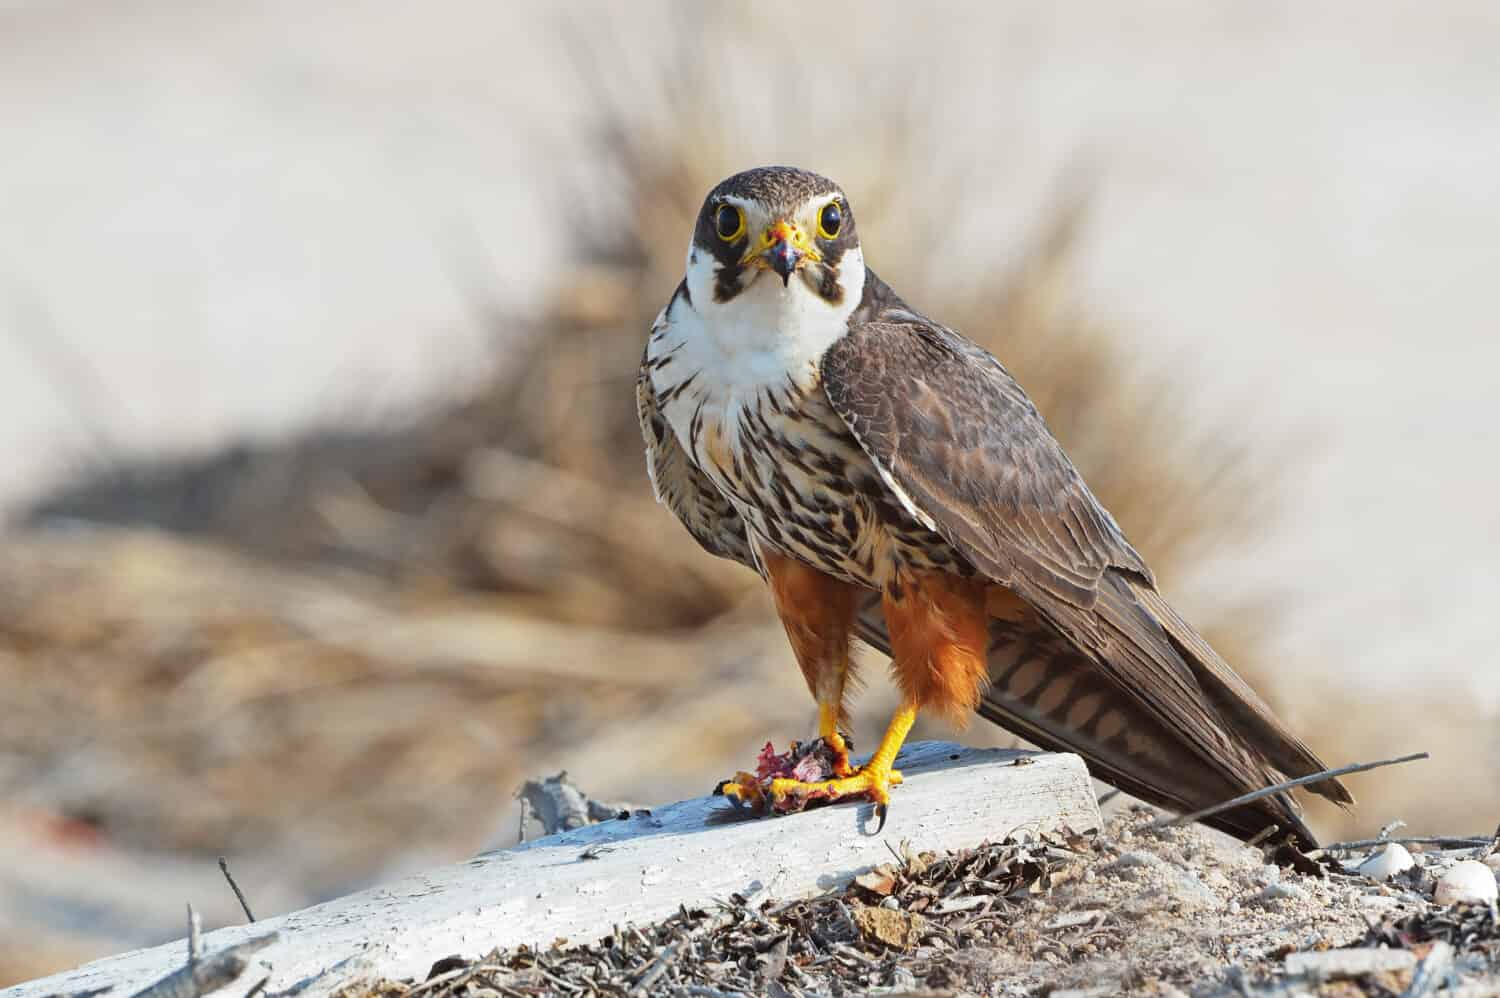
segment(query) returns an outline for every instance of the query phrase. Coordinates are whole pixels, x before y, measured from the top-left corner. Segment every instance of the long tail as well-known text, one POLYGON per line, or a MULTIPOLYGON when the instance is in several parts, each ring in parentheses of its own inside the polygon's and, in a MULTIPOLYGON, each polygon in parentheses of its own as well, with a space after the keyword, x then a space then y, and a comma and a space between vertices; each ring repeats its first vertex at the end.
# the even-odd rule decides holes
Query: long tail
MULTIPOLYGON (((1184 814, 1324 767, 1308 748, 1280 724, 1261 700, 1149 584, 1118 572, 1102 579, 1098 599, 1083 621, 1047 617, 999 585, 990 590, 989 685, 977 710, 983 716, 1044 749, 1081 754, 1095 776, 1140 799, 1184 814)), ((1245 840, 1274 824, 1293 834, 1307 849, 1317 845, 1289 794, 1279 794, 1212 816, 1205 823, 1245 840)), ((888 654, 890 645, 877 597, 862 606, 856 631, 863 640, 888 654)), ((1354 800, 1340 783, 1332 779, 1309 788, 1343 805, 1354 800)))

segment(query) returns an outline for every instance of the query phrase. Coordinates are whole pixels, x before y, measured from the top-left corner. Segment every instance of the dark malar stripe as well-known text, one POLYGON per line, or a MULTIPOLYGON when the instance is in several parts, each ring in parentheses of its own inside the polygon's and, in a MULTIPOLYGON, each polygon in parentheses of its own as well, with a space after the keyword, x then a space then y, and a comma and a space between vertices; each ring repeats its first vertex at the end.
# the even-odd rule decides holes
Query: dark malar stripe
POLYGON ((684 380, 674 385, 659 395, 659 405, 664 406, 677 398, 699 378, 701 371, 694 373, 684 380))

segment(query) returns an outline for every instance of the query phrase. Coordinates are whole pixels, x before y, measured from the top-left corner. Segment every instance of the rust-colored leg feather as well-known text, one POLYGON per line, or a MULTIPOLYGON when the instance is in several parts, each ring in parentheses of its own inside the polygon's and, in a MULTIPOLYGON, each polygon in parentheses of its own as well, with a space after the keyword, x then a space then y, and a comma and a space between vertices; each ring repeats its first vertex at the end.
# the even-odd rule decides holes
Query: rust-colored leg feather
POLYGON ((959 727, 964 726, 977 705, 988 674, 988 615, 986 609, 986 585, 941 572, 904 572, 883 596, 882 610, 890 633, 893 672, 906 700, 921 709, 937 711, 959 727))
POLYGON ((850 649, 854 621, 863 592, 857 587, 841 581, 799 561, 764 549, 758 553, 766 572, 776 609, 785 629, 795 657, 819 709, 819 733, 835 755, 835 774, 843 778, 853 772, 848 757, 848 746, 840 730, 847 722, 846 693, 853 677, 850 649))
POLYGON ((746 772, 721 787, 724 795, 762 808, 800 799, 868 798, 880 806, 882 828, 891 788, 903 780, 893 763, 920 709, 934 709, 962 726, 978 704, 987 669, 988 620, 985 584, 935 572, 904 572, 883 596, 883 611, 892 639, 893 671, 904 698, 870 760, 856 772, 848 764, 847 747, 837 727, 845 719, 844 698, 850 675, 850 642, 859 608, 869 592, 833 578, 798 561, 762 550, 760 555, 779 614, 804 677, 819 705, 820 733, 836 755, 835 779, 812 783, 779 777, 764 784, 746 772))
POLYGON ((775 605, 796 659, 812 694, 819 704, 836 707, 839 722, 845 719, 844 695, 851 668, 850 643, 862 590, 794 559, 762 550, 759 555, 766 572, 775 605))

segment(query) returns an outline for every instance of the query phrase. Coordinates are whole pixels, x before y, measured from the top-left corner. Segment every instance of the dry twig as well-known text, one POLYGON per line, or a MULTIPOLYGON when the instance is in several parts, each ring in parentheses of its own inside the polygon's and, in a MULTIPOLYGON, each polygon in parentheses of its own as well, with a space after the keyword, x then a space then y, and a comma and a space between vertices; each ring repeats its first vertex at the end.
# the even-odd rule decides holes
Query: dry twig
POLYGON ((1269 786, 1251 793, 1245 794, 1198 811, 1168 819, 1160 819, 1151 827, 1162 828, 1182 826, 1259 799, 1299 787, 1354 773, 1430 758, 1430 754, 1425 751, 1401 757, 1368 763, 1356 764, 1322 771, 1269 786))
POLYGON ((1338 851, 1350 851, 1392 844, 1430 846, 1442 849, 1457 849, 1483 847, 1490 843, 1490 838, 1484 836, 1470 837, 1420 836, 1409 837, 1381 837, 1332 843, 1308 854, 1309 858, 1316 858, 1319 854, 1338 851))
POLYGON ((235 895, 248 921, 252 923, 256 921, 243 892, 233 877, 229 870, 226 857, 220 856, 218 860, 218 864, 224 876, 235 895))
POLYGON ((188 927, 188 960, 189 964, 196 962, 201 954, 201 918, 190 903, 187 905, 188 927))

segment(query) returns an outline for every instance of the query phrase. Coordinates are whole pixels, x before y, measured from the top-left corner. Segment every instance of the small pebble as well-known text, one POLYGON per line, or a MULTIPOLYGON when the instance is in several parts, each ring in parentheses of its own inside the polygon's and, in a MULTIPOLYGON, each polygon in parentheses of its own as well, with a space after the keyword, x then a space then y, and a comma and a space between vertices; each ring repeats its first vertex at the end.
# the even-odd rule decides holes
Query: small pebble
POLYGON ((1398 908, 1400 903, 1396 898, 1383 896, 1365 896, 1358 899, 1359 906, 1372 913, 1390 912, 1398 908))
POLYGON ((1385 881, 1412 868, 1416 864, 1410 852, 1400 843, 1390 843, 1380 852, 1369 858, 1358 867, 1358 873, 1375 881, 1385 881))
POLYGON ((892 896, 888 896, 881 901, 879 906, 883 908, 894 910, 899 908, 899 902, 897 898, 892 896))
POLYGON ((1371 974, 1410 971, 1418 961, 1412 951, 1366 948, 1291 953, 1285 959, 1285 968, 1288 974, 1295 977, 1306 977, 1316 981, 1358 977, 1371 974))
POLYGON ((1162 860, 1154 854, 1143 852, 1125 852, 1116 860, 1104 867, 1104 871, 1133 878, 1134 874, 1126 871, 1133 871, 1162 865, 1162 860))
POLYGON ((1254 897, 1254 901, 1262 904, 1276 902, 1284 900, 1305 900, 1308 896, 1307 892, 1298 885, 1277 882, 1268 885, 1254 897))
POLYGON ((1494 904, 1500 891, 1497 885, 1496 873, 1485 864, 1474 860, 1466 860, 1458 863, 1442 874, 1437 883, 1434 900, 1437 905, 1468 904, 1494 904))
POLYGON ((1281 868, 1273 864, 1267 864, 1260 867, 1251 874, 1253 881, 1263 885, 1269 885, 1279 883, 1281 875, 1281 868))
POLYGON ((1216 907, 1219 903, 1218 896, 1192 872, 1188 870, 1175 868, 1170 871, 1169 881, 1178 901, 1187 907, 1216 907))

